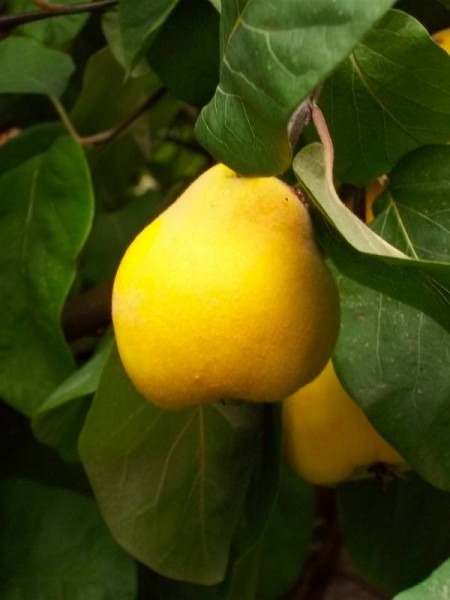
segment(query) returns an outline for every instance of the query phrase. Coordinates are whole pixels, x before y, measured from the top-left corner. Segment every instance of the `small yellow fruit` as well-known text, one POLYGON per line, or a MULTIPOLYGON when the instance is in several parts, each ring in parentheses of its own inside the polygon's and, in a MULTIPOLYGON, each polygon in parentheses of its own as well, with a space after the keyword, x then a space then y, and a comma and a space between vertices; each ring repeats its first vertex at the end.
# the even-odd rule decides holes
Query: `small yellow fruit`
POLYGON ((223 165, 217 165, 204 173, 157 219, 142 231, 129 247, 118 269, 113 290, 113 320, 119 352, 126 371, 137 389, 152 402, 163 407, 177 408, 229 398, 250 401, 279 401, 318 375, 327 362, 336 340, 339 323, 339 304, 336 286, 316 244, 308 211, 291 188, 276 178, 247 178, 239 176, 223 165))
POLYGON ((383 186, 379 179, 377 179, 372 181, 366 186, 365 191, 365 220, 367 224, 371 223, 374 219, 373 208, 373 204, 376 198, 380 195, 383 190, 383 186))
POLYGON ((450 28, 449 28, 436 32, 432 35, 432 39, 440 46, 444 49, 450 54, 450 28))
POLYGON ((333 485, 347 480, 370 476, 369 469, 375 465, 384 465, 392 471, 404 471, 407 465, 402 458, 379 434, 371 424, 365 414, 350 397, 337 378, 331 359, 320 375, 312 382, 299 390, 283 402, 283 425, 285 440, 285 451, 287 459, 297 473, 306 480, 317 485, 333 485))

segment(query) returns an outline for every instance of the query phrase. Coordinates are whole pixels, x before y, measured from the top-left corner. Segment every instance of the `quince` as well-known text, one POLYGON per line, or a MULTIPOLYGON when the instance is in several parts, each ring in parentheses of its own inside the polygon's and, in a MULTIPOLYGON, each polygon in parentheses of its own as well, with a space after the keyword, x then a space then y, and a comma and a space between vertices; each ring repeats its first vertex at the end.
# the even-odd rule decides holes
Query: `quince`
POLYGON ((339 324, 339 305, 337 288, 315 241, 309 212, 292 188, 274 177, 245 178, 220 164, 206 171, 163 213, 137 236, 124 255, 114 282, 112 310, 118 348, 124 367, 135 386, 150 401, 162 407, 177 408, 225 399, 234 399, 255 402, 278 402, 316 377, 326 364, 336 340, 339 324))
POLYGON ((407 469, 406 461, 380 435, 372 425, 365 414, 351 398, 340 382, 330 360, 325 368, 315 380, 299 390, 283 402, 283 422, 285 453, 288 461, 296 472, 304 479, 316 485, 332 485, 348 480, 367 477, 376 472, 401 472, 407 469))

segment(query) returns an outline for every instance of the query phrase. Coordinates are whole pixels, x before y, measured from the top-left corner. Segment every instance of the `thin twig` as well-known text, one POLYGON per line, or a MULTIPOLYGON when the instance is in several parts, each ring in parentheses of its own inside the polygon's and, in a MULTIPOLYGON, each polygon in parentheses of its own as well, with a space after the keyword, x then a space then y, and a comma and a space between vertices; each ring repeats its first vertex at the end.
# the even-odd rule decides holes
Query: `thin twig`
MULTIPOLYGON (((42 10, 26 12, 17 14, 4 15, 0 15, 0 38, 11 32, 14 28, 22 25, 50 18, 98 11, 106 9, 115 6, 119 0, 97 0, 99 1, 67 5, 55 5, 61 8, 49 10, 49 6, 42 10)), ((44 1, 40 4, 46 4, 44 1)))
POLYGON ((64 126, 69 134, 77 143, 81 143, 81 138, 75 128, 71 120, 64 107, 57 97, 53 95, 49 95, 49 97, 64 126))
POLYGON ((333 144, 325 118, 321 110, 314 101, 311 106, 311 114, 313 122, 324 148, 324 152, 326 175, 332 188, 334 187, 333 180, 334 150, 333 144))
POLYGON ((165 88, 161 88, 148 98, 127 117, 126 117, 122 123, 111 129, 88 136, 84 136, 79 138, 80 143, 84 145, 94 145, 112 141, 118 137, 122 133, 140 117, 157 103, 166 93, 165 88))

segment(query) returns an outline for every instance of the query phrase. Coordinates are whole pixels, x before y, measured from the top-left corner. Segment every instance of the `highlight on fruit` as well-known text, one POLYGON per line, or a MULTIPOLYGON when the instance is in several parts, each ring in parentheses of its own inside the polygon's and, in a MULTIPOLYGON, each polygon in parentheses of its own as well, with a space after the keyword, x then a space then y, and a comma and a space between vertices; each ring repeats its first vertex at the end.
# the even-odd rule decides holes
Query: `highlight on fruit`
POLYGON ((361 408, 354 402, 341 383, 330 360, 325 368, 315 380, 293 394, 283 402, 283 424, 285 457, 292 467, 303 479, 316 485, 334 485, 345 481, 370 477, 377 474, 401 473, 409 468, 397 451, 388 444, 375 429, 361 408))
POLYGON ((150 401, 164 408, 179 408, 226 399, 254 402, 278 402, 315 378, 326 365, 336 341, 339 325, 339 301, 336 285, 316 242, 308 210, 289 186, 275 177, 241 177, 222 164, 218 164, 199 176, 169 208, 139 234, 127 250, 118 269, 113 288, 112 314, 119 353, 127 374, 138 390, 150 401))

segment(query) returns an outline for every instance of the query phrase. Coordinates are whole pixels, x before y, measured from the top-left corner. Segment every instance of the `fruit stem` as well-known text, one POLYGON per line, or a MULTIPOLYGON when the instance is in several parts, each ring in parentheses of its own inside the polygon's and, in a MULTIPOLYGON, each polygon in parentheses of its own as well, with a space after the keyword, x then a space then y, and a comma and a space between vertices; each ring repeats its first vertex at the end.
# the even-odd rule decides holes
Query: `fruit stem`
POLYGON ((319 136, 324 149, 326 176, 329 184, 334 188, 333 177, 334 153, 334 147, 324 115, 318 105, 313 101, 311 104, 311 114, 314 125, 319 136))

